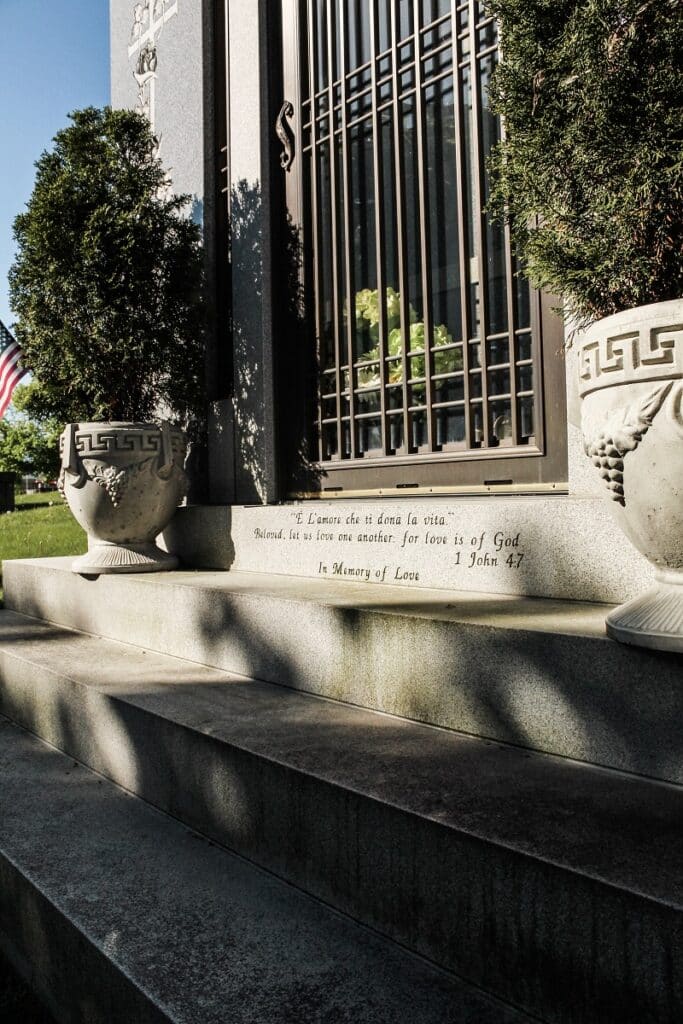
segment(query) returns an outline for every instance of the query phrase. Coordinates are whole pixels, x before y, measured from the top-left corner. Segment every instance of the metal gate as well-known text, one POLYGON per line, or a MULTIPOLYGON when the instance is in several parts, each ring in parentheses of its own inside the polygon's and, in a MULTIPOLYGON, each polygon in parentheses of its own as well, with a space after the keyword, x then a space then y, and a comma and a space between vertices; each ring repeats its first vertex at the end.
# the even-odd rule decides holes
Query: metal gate
POLYGON ((278 121, 290 214, 302 234, 306 256, 305 293, 315 336, 318 398, 315 460, 321 469, 323 490, 349 493, 423 487, 433 490, 541 488, 566 481, 566 446, 561 325, 547 298, 531 290, 520 276, 506 227, 488 218, 487 156, 502 130, 488 105, 488 85, 498 54, 497 26, 476 0, 283 0, 284 100, 278 121))

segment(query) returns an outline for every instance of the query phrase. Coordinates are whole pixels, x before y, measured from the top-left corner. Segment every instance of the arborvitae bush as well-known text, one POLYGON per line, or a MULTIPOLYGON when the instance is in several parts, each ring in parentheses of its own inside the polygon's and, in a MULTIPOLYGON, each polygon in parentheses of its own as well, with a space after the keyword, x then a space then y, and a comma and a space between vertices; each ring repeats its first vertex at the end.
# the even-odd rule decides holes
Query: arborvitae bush
POLYGON ((203 356, 202 307, 202 260, 199 227, 182 213, 190 197, 170 195, 148 121, 132 111, 88 108, 69 115, 73 124, 56 134, 52 148, 38 159, 35 186, 26 210, 14 220, 17 256, 10 273, 10 300, 17 317, 15 332, 37 384, 31 396, 31 409, 42 416, 55 415, 63 421, 96 420, 146 420, 161 411, 187 424, 200 409, 203 356))
POLYGON ((494 183, 494 210, 507 211, 518 248, 533 283, 563 297, 568 313, 585 323, 630 307, 683 296, 683 0, 492 0, 486 5, 500 22, 502 58, 490 92, 494 108, 504 118, 506 137, 491 161, 494 183))

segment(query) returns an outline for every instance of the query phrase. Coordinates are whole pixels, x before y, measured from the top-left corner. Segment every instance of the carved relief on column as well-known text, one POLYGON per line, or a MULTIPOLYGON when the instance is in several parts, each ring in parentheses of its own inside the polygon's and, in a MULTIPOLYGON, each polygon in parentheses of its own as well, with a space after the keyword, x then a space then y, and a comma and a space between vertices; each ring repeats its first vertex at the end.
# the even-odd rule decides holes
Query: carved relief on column
POLYGON ((165 24, 178 13, 178 0, 143 0, 133 5, 133 21, 128 48, 128 56, 135 59, 133 73, 137 88, 136 110, 148 118, 156 138, 155 156, 160 151, 161 137, 156 130, 156 87, 158 63, 158 49, 157 44, 165 24))

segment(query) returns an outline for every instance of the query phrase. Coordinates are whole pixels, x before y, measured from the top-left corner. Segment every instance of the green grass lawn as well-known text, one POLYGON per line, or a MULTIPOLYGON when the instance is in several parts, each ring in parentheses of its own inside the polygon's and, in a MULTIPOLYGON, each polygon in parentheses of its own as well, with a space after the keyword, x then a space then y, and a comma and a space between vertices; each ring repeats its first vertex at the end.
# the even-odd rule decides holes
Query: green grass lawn
POLYGON ((64 502, 59 491, 51 491, 47 492, 24 494, 15 494, 15 501, 17 508, 55 505, 56 504, 63 505, 64 502))
POLYGON ((2 583, 2 562, 6 559, 43 557, 80 554, 87 550, 86 534, 76 522, 57 491, 39 494, 17 496, 15 512, 0 514, 0 588, 2 583))

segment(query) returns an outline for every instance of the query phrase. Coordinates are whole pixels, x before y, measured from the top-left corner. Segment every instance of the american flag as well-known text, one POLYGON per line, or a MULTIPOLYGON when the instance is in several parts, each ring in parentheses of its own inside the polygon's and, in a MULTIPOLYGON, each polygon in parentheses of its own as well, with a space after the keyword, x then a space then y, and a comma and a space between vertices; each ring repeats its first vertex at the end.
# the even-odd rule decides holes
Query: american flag
POLYGON ((23 354, 19 345, 4 324, 0 320, 0 419, 4 416, 9 405, 16 385, 27 372, 18 364, 23 354))

